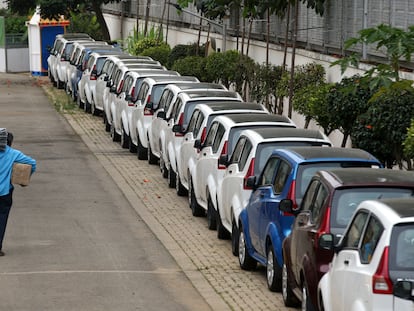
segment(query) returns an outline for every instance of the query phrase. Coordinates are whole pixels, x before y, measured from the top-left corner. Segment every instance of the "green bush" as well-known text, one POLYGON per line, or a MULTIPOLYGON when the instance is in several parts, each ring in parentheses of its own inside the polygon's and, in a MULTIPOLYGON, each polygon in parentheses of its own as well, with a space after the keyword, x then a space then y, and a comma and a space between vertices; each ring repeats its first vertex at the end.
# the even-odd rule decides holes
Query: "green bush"
POLYGON ((232 82, 235 82, 236 78, 237 67, 239 63, 240 59, 240 55, 238 51, 230 50, 222 53, 213 53, 207 57, 206 68, 207 74, 210 78, 213 81, 224 84, 228 89, 232 82))
POLYGON ((172 48, 171 52, 168 58, 168 62, 167 65, 171 68, 175 62, 176 60, 184 58, 188 56, 205 56, 205 46, 200 46, 197 54, 197 44, 195 43, 193 44, 189 44, 185 45, 183 44, 179 44, 172 48))
POLYGON ((162 64, 166 66, 168 62, 168 57, 170 53, 171 49, 169 45, 166 43, 162 43, 161 45, 148 48, 142 51, 141 55, 146 56, 148 56, 158 61, 162 64))
POLYGON ((171 69, 177 71, 182 75, 195 76, 201 81, 212 82, 211 78, 206 75, 206 68, 205 70, 206 62, 206 58, 198 56, 190 56, 183 58, 181 58, 175 61, 171 69))
POLYGON ((96 15, 86 10, 85 11, 82 6, 79 11, 75 12, 71 11, 70 14, 70 24, 68 27, 68 32, 81 33, 86 33, 96 40, 103 40, 104 37, 97 19, 96 15))
POLYGON ((403 144, 404 146, 404 154, 406 158, 410 159, 414 159, 414 119, 411 120, 411 125, 408 129, 406 138, 403 144))
POLYGON ((6 16, 5 21, 5 30, 7 34, 19 34, 26 33, 27 31, 27 27, 25 24, 26 20, 27 22, 27 17, 23 16, 11 15, 10 16, 6 16))

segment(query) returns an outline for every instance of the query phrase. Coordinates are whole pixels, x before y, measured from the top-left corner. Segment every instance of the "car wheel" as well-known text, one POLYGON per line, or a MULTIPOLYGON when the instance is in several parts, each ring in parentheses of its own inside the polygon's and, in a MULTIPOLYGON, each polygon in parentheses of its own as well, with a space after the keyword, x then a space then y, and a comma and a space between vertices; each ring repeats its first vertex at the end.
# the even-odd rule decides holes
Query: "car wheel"
POLYGON ((92 102, 90 107, 91 113, 93 116, 98 116, 99 114, 99 110, 97 110, 95 104, 92 102))
POLYGON ((240 225, 239 232, 239 253, 238 257, 240 266, 243 270, 251 270, 255 268, 257 264, 257 262, 252 258, 248 252, 243 229, 240 225))
POLYGON ((210 196, 208 197, 207 206, 207 217, 208 229, 212 230, 216 230, 217 228, 217 213, 215 209, 211 200, 210 196))
POLYGON ((199 217, 204 215, 204 211, 203 209, 198 203, 196 199, 193 184, 193 183, 190 179, 189 186, 189 197, 188 195, 189 200, 189 204, 192 212, 192 215, 196 217, 199 217))
POLYGON ((133 142, 130 136, 129 137, 129 149, 130 153, 137 153, 137 147, 133 142))
POLYGON ((63 89, 64 85, 64 83, 58 79, 57 82, 57 88, 59 89, 63 89))
POLYGON ((129 148, 129 144, 130 140, 129 136, 125 131, 123 125, 121 125, 121 133, 120 137, 121 147, 125 149, 129 148))
POLYGON ((160 164, 160 170, 163 178, 168 178, 168 170, 163 159, 162 153, 160 153, 159 166, 160 164))
POLYGON ((77 99, 77 104, 80 109, 83 109, 84 107, 84 103, 81 101, 80 96, 77 96, 76 101, 77 99))
POLYGON ((66 94, 70 95, 71 94, 70 90, 69 85, 67 82, 65 85, 65 90, 66 94))
POLYGON ((282 271, 282 296, 285 306, 290 307, 298 307, 299 305, 299 301, 295 295, 294 294, 289 284, 290 284, 288 274, 287 268, 286 264, 283 264, 282 271))
POLYGON ((238 256, 239 250, 239 237, 237 225, 236 224, 234 220, 232 223, 231 241, 232 253, 234 256, 238 256))
POLYGON ((111 126, 109 122, 108 121, 106 114, 104 112, 104 118, 103 116, 104 120, 105 130, 106 132, 110 132, 111 126))
POLYGON ((217 238, 220 239, 228 239, 230 238, 230 234, 224 226, 222 222, 220 214, 218 210, 217 209, 216 215, 217 215, 216 219, 217 223, 217 238))
POLYGON ((315 311, 315 308, 314 308, 310 299, 307 283, 305 280, 302 284, 302 295, 301 310, 304 311, 315 311))
POLYGON ((167 170, 168 172, 168 177, 167 175, 168 181, 168 186, 171 188, 175 188, 176 180, 176 174, 173 170, 172 168, 171 168, 167 170))
POLYGON ((91 105, 86 99, 86 102, 84 104, 84 109, 85 113, 91 113, 91 105))
POLYGON ((117 142, 119 142, 121 139, 120 135, 117 133, 115 129, 113 124, 111 124, 110 129, 110 135, 112 139, 112 141, 117 142))
POLYGON ((141 142, 139 136, 138 132, 137 134, 137 156, 139 160, 146 160, 147 158, 147 148, 144 147, 141 142))
POLYGON ((281 290, 282 273, 282 269, 279 265, 273 251, 273 247, 270 243, 267 253, 267 260, 266 269, 267 283, 269 290, 273 291, 277 291, 280 292, 281 290))
POLYGON ((147 153, 148 163, 151 164, 157 164, 158 160, 158 159, 152 152, 151 146, 149 141, 148 139, 148 144, 147 153))
POLYGON ((182 184, 181 181, 180 177, 178 173, 176 173, 176 180, 175 184, 176 192, 178 196, 184 196, 188 194, 187 191, 182 184))
POLYGON ((77 100, 76 94, 73 89, 70 91, 71 97, 73 102, 76 102, 77 100))

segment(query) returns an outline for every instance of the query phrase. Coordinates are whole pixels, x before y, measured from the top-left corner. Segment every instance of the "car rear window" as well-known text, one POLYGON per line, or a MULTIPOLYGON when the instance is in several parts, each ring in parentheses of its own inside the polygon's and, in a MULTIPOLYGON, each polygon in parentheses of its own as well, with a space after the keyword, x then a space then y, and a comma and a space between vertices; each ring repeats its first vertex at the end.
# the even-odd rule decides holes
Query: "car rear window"
POLYGON ((408 278, 413 279, 414 277, 414 223, 403 223, 394 226, 392 231, 390 244, 389 259, 389 269, 390 275, 394 282, 397 278, 408 278))
POLYGON ((362 201, 388 198, 409 197, 413 196, 413 190, 405 188, 395 188, 377 187, 373 188, 361 187, 356 188, 349 188, 336 190, 333 197, 331 208, 331 228, 341 228, 345 229, 349 222, 356 208, 362 201))

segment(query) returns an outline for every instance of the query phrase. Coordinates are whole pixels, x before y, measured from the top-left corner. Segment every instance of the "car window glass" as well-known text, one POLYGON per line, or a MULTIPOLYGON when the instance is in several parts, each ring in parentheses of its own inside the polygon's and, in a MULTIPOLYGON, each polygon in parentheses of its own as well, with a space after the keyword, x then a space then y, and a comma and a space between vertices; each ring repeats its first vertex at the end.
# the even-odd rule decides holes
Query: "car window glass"
POLYGON ((390 244, 390 269, 398 271, 408 271, 406 270, 414 271, 414 223, 404 223, 395 225, 392 231, 391 239, 390 244))
POLYGON ((260 186, 265 185, 271 185, 272 183, 273 177, 276 170, 281 160, 279 158, 275 157, 274 157, 270 159, 269 160, 264 167, 260 182, 259 183, 260 186))
POLYGON ((247 139, 240 157, 238 166, 239 170, 240 171, 244 170, 245 167, 248 159, 253 147, 252 146, 251 142, 248 140, 247 139))
POLYGON ((374 252, 383 231, 383 226, 376 217, 371 216, 370 218, 363 237, 361 245, 360 254, 361 262, 367 264, 371 262, 372 256, 374 252))
POLYGON ((235 163, 239 161, 241 153, 242 153, 243 147, 246 141, 246 137, 240 137, 238 141, 230 158, 230 163, 235 163))
POLYGON ((312 203, 316 193, 317 193, 318 189, 319 189, 320 181, 316 179, 315 179, 313 180, 312 180, 308 187, 308 188, 306 191, 302 201, 301 202, 301 210, 311 210, 312 207, 312 203))
POLYGON ((273 186, 273 189, 275 194, 279 194, 282 192, 289 175, 291 169, 289 164, 282 160, 277 170, 273 186))
POLYGON ((203 113, 200 113, 198 118, 197 119, 193 133, 194 137, 197 137, 202 127, 202 123, 204 122, 205 117, 203 113))
POLYGON ((360 238, 361 238, 364 227, 366 221, 368 216, 367 212, 363 211, 361 211, 357 213, 353 219, 348 231, 347 232, 344 237, 343 242, 343 247, 348 248, 357 248, 359 244, 360 238))
POLYGON ((212 144, 219 125, 217 122, 213 122, 209 130, 208 131, 205 141, 204 145, 207 146, 211 146, 212 144))
POLYGON ((190 120, 187 130, 187 132, 193 132, 194 137, 194 131, 196 128, 197 120, 199 116, 200 112, 199 110, 195 110, 190 120))
POLYGON ((174 105, 171 117, 173 118, 176 123, 178 121, 178 117, 182 107, 183 103, 181 99, 177 99, 174 105))
POLYGON ((328 192, 326 188, 325 188, 323 184, 322 183, 318 190, 313 203, 310 208, 312 217, 312 222, 315 224, 320 224, 323 209, 328 198, 328 192))
POLYGON ((225 128, 220 124, 217 130, 216 136, 214 138, 212 149, 212 151, 213 153, 217 153, 218 149, 219 148, 225 132, 225 128))

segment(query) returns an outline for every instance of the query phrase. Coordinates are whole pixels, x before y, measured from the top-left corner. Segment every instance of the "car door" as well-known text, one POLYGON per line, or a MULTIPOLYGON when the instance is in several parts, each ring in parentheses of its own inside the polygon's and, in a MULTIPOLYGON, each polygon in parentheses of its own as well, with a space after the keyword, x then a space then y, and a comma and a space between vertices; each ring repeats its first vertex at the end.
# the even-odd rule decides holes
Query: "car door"
POLYGON ((355 268, 357 261, 359 261, 359 247, 361 238, 369 216, 368 212, 361 210, 354 217, 350 225, 341 242, 341 250, 335 255, 331 264, 329 273, 330 301, 336 305, 331 307, 332 310, 343 311, 348 311, 349 302, 351 298, 351 288, 355 286, 356 281, 348 277, 349 273, 355 268))
POLYGON ((162 94, 159 103, 158 109, 155 112, 151 124, 152 129, 150 138, 152 142, 152 150, 154 154, 160 157, 161 147, 165 139, 165 134, 164 132, 167 126, 167 122, 164 118, 159 116, 159 113, 164 112, 165 115, 171 102, 173 97, 173 93, 169 90, 165 89, 162 94))
POLYGON ((282 162, 279 158, 275 157, 269 159, 264 168, 262 173, 259 178, 258 185, 257 189, 252 192, 249 202, 246 208, 248 219, 248 223, 249 233, 252 245, 258 252, 261 249, 260 236, 261 211, 265 209, 261 207, 269 200, 269 199, 273 193, 273 184, 272 182, 282 162))

